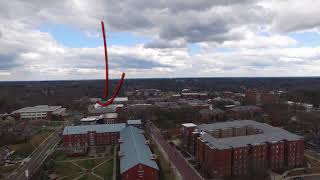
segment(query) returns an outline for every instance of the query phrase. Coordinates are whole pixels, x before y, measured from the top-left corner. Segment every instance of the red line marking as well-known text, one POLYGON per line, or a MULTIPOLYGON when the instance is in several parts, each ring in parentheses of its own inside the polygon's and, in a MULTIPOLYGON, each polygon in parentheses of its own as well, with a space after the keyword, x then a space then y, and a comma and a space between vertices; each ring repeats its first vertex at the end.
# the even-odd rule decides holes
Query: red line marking
MULTIPOLYGON (((106 77, 105 83, 104 94, 103 98, 107 98, 108 92, 108 83, 109 79, 108 72, 108 61, 107 46, 105 32, 104 23, 105 22, 101 21, 102 33, 103 33, 104 51, 105 59, 106 69, 105 73, 106 77)), ((125 75, 125 73, 123 72, 120 80, 116 88, 116 90, 112 97, 105 103, 103 103, 99 101, 95 102, 98 103, 100 105, 105 107, 113 103, 114 99, 116 98, 123 83, 125 75)))

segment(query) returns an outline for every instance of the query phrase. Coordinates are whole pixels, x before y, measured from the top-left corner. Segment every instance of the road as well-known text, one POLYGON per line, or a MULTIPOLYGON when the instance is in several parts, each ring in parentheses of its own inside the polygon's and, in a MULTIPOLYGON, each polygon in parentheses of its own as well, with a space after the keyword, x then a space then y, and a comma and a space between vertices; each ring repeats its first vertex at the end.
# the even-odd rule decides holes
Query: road
POLYGON ((183 180, 205 180, 201 176, 187 161, 175 147, 170 145, 164 138, 161 134, 161 131, 155 126, 150 122, 149 121, 148 126, 149 130, 153 139, 165 152, 170 162, 177 170, 181 176, 183 180))
POLYGON ((40 144, 38 148, 29 156, 29 160, 24 163, 25 164, 21 166, 17 169, 9 176, 5 179, 12 180, 22 180, 27 179, 25 176, 25 171, 28 170, 29 172, 29 180, 35 172, 36 173, 38 169, 52 151, 56 145, 60 140, 61 139, 60 134, 62 132, 62 128, 60 128, 50 135, 44 142, 40 144))

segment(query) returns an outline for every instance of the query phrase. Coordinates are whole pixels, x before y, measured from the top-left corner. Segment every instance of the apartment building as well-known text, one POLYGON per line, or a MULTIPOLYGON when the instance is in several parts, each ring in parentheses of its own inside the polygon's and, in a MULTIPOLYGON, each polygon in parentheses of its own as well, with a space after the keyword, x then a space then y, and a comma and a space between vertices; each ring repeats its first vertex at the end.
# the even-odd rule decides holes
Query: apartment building
MULTIPOLYGON (((215 177, 234 176, 247 174, 249 172, 270 169, 274 170, 278 169, 299 167, 303 164, 304 142, 303 137, 291 133, 280 128, 270 126, 270 125, 249 120, 244 120, 240 121, 232 121, 220 123, 206 124, 202 124, 195 127, 193 126, 189 128, 194 130, 190 139, 195 143, 189 142, 186 144, 194 155, 196 159, 199 163, 203 172, 210 177, 215 177)), ((186 129, 186 127, 182 125, 182 129, 186 129)))
POLYGON ((117 124, 106 124, 90 125, 68 126, 65 127, 63 133, 63 146, 67 148, 95 146, 113 144, 118 143, 118 140, 120 136, 120 131, 124 129, 127 125, 124 123, 119 123, 117 124))

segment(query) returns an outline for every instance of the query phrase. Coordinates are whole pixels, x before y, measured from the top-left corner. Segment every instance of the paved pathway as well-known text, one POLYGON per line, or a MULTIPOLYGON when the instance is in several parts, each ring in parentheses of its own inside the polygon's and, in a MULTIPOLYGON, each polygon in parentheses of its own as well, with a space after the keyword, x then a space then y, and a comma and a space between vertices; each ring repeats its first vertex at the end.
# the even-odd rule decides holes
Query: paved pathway
POLYGON ((176 167, 183 180, 204 180, 204 178, 189 164, 178 150, 174 147, 169 144, 168 143, 161 134, 160 130, 150 122, 148 125, 147 125, 150 131, 151 135, 158 145, 160 145, 167 155, 170 162, 172 164, 176 167))

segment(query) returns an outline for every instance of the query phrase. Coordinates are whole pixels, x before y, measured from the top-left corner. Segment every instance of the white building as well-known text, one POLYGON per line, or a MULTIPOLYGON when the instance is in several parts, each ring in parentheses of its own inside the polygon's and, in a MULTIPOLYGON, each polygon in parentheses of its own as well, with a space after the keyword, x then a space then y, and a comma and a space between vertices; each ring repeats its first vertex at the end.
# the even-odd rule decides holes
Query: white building
POLYGON ((17 119, 26 120, 39 119, 52 120, 52 117, 55 116, 61 118, 59 117, 65 116, 65 112, 66 108, 62 108, 62 106, 55 106, 41 105, 37 105, 39 106, 27 107, 23 108, 12 112, 16 118, 17 119))

